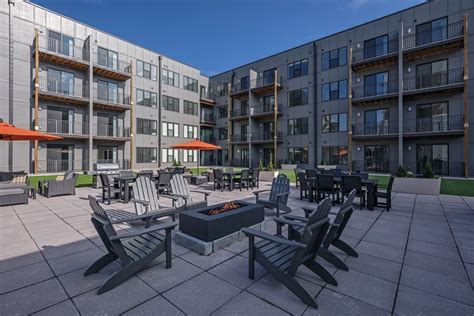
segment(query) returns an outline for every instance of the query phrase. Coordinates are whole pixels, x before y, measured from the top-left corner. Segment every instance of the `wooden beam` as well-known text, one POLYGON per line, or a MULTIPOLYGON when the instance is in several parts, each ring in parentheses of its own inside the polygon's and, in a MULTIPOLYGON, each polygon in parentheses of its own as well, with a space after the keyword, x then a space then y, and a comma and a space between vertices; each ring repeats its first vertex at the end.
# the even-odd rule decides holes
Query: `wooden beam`
MULTIPOLYGON (((228 96, 227 105, 228 109, 227 118, 227 140, 228 160, 228 164, 232 159, 233 157, 231 140, 233 127, 233 121, 231 120, 232 104, 232 97, 230 96, 231 88, 231 84, 232 83, 228 82, 227 87, 228 96)), ((223 155, 222 160, 224 162, 225 155, 224 157, 223 155)))
POLYGON ((131 60, 130 63, 130 75, 131 73, 130 82, 130 167, 133 171, 134 167, 134 148, 135 144, 134 139, 134 99, 134 92, 133 94, 134 89, 133 68, 133 64, 131 60))
POLYGON ((463 94, 464 112, 464 176, 467 177, 469 176, 469 120, 468 91, 469 68, 468 65, 468 13, 464 17, 464 90, 463 94))
POLYGON ((274 167, 276 167, 277 163, 277 147, 278 139, 277 130, 278 110, 278 73, 277 69, 275 69, 274 76, 274 137, 273 135, 274 141, 273 140, 274 150, 274 167))
POLYGON ((353 172, 352 171, 352 117, 352 66, 352 62, 353 48, 349 48, 348 64, 349 62, 348 69, 348 123, 348 157, 349 171, 353 172))
MULTIPOLYGON (((34 128, 36 132, 39 128, 38 124, 39 116, 39 32, 37 28, 35 31, 35 68, 34 91, 34 128)), ((37 140, 34 143, 34 174, 38 174, 38 168, 39 148, 39 144, 37 140)))

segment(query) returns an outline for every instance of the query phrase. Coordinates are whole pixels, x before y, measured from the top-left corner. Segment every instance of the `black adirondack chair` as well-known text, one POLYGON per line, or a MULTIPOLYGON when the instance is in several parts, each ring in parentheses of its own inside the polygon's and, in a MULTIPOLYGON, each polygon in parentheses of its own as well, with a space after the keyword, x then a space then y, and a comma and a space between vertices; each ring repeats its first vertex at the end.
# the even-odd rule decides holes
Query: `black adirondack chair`
POLYGON ((180 211, 185 210, 193 209, 202 207, 207 206, 207 197, 211 194, 205 191, 193 190, 189 190, 188 183, 184 178, 182 174, 175 174, 171 180, 171 189, 170 196, 177 198, 178 199, 173 200, 173 207, 180 211), (191 196, 190 192, 200 193, 204 196, 204 200, 198 201, 194 201, 191 196))
POLYGON ((378 190, 377 193, 377 204, 381 206, 385 206, 386 210, 389 211, 390 211, 391 205, 391 196, 392 188, 394 180, 395 177, 392 175, 389 180, 387 187, 385 191, 378 190), (386 201, 383 202, 380 202, 379 200, 380 198, 386 201))
POLYGON ((222 170, 220 169, 215 169, 213 170, 214 178, 214 190, 219 189, 222 191, 227 187, 230 187, 230 182, 225 178, 222 170))
MULTIPOLYGON (((304 232, 302 237, 299 242, 278 236, 274 236, 254 229, 247 228, 243 228, 242 231, 249 239, 249 278, 253 280, 255 276, 254 269, 255 260, 272 275, 304 302, 314 308, 317 308, 317 304, 311 294, 309 293, 300 285, 295 277, 296 272, 302 264, 331 284, 338 284, 333 276, 323 267, 314 260, 316 256, 329 227, 329 218, 328 216, 331 206, 329 199, 325 199, 321 204, 320 211, 313 213, 306 223, 297 223, 292 221, 288 221, 288 225, 295 225, 300 227, 304 227, 304 232), (255 242, 255 237, 263 240, 255 242)), ((276 218, 281 222, 285 220, 276 218)))
POLYGON ((121 224, 125 222, 144 220, 152 215, 148 214, 136 216, 121 220, 111 220, 106 213, 93 196, 89 195, 89 202, 93 212, 91 216, 91 220, 99 236, 107 249, 107 254, 97 260, 85 271, 84 276, 88 276, 92 274, 97 273, 103 268, 116 260, 122 265, 121 269, 113 274, 99 289, 97 293, 102 294, 116 287, 144 268, 160 255, 166 252, 166 268, 171 268, 171 231, 177 226, 177 222, 171 222, 146 228, 142 230, 126 233, 117 234, 114 228, 114 224, 121 224), (160 233, 164 231, 164 235, 160 233))
POLYGON ((322 195, 323 199, 327 195, 332 195, 333 206, 336 202, 339 203, 339 194, 340 190, 334 183, 334 176, 331 174, 320 174, 315 178, 317 178, 316 187, 317 192, 318 200, 320 200, 322 195))
POLYGON ((121 189, 117 187, 112 186, 110 183, 108 176, 105 174, 99 174, 102 184, 102 203, 105 203, 106 198, 107 200, 107 204, 109 204, 110 206, 111 198, 116 196, 117 195, 121 196, 121 189))
MULTIPOLYGON (((151 219, 166 216, 171 216, 174 221, 175 219, 176 211, 176 207, 160 207, 159 199, 155 185, 149 178, 145 177, 138 177, 133 184, 133 190, 134 198, 131 200, 134 202, 137 215, 149 214, 153 215, 151 219)), ((178 199, 176 197, 163 195, 162 197, 169 198, 174 201, 178 199)))
POLYGON ((280 212, 289 213, 291 212, 291 208, 287 206, 288 197, 290 193, 290 182, 286 175, 282 174, 273 179, 271 189, 261 190, 253 192, 256 197, 256 203, 263 206, 268 209, 276 209, 277 213, 277 217, 279 218, 280 212), (260 194, 265 192, 270 192, 268 198, 264 200, 260 198, 260 194))
POLYGON ((157 188, 160 194, 161 193, 165 193, 163 192, 169 193, 170 189, 170 182, 172 177, 172 173, 170 172, 163 171, 159 171, 158 175, 157 188))
POLYGON ((302 200, 304 198, 308 198, 310 194, 313 194, 309 191, 311 190, 309 181, 306 179, 306 175, 304 171, 300 171, 295 175, 297 176, 296 178, 299 183, 300 193, 300 200, 302 200))
POLYGON ((356 196, 360 198, 360 210, 361 208, 362 210, 365 205, 366 201, 366 191, 363 189, 362 184, 362 178, 358 175, 350 175, 346 176, 342 176, 341 179, 341 187, 342 195, 343 197, 348 195, 351 191, 355 189, 356 191, 356 196))

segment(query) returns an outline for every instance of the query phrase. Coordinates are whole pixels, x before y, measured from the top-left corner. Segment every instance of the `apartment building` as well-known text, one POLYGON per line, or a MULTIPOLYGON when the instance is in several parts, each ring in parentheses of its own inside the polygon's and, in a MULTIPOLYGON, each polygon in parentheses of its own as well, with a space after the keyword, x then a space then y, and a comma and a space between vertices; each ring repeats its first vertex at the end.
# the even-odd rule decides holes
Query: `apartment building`
POLYGON ((123 168, 145 169, 171 165, 175 159, 192 166, 199 158, 202 165, 258 166, 260 161, 264 164, 294 163, 304 167, 314 167, 319 164, 336 165, 344 169, 385 173, 394 172, 400 164, 418 173, 428 164, 440 175, 465 176, 474 174, 474 137, 471 127, 474 116, 469 106, 474 103, 473 81, 468 74, 473 72, 474 48, 473 27, 474 2, 467 0, 433 0, 207 78, 197 69, 26 1, 16 0, 0 0, 0 118, 21 127, 36 129, 62 136, 64 140, 50 143, 34 142, 0 143, 0 169, 24 169, 34 173, 92 170, 97 162, 118 162, 123 168), (220 145, 223 150, 208 152, 171 150, 171 145, 198 137, 205 141, 220 145))

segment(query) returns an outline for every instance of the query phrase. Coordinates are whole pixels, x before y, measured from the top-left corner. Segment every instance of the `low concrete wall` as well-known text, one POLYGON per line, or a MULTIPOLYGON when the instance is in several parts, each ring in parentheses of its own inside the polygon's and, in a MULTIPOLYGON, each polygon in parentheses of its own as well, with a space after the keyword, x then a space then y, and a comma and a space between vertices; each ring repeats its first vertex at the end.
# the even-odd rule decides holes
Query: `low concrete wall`
POLYGON ((274 181, 273 180, 273 178, 277 177, 279 173, 278 171, 260 171, 259 176, 259 181, 270 182, 274 181))
POLYGON ((297 165, 295 164, 282 164, 281 166, 282 170, 293 170, 297 168, 297 165))
POLYGON ((439 195, 440 191, 441 183, 441 179, 435 179, 413 178, 402 178, 396 177, 393 184, 392 190, 393 192, 404 193, 420 194, 431 195, 439 195))

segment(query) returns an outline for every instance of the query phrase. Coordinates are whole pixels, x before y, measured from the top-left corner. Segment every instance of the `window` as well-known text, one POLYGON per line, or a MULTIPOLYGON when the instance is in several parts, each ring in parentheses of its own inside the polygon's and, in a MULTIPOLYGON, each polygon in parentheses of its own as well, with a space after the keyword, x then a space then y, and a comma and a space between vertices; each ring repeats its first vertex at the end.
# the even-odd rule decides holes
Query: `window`
POLYGON ((167 163, 172 163, 176 161, 177 163, 179 160, 179 150, 177 149, 166 148, 162 148, 162 162, 167 163))
POLYGON ((177 112, 179 112, 179 99, 172 97, 163 95, 162 98, 162 109, 165 110, 177 112))
POLYGON ((288 64, 288 78, 290 79, 298 77, 307 75, 308 73, 308 59, 304 59, 291 63, 288 64))
POLYGON ((195 92, 197 93, 198 91, 198 80, 185 76, 183 76, 183 89, 195 92))
POLYGON ((364 96, 367 97, 386 94, 390 92, 389 91, 388 72, 376 73, 378 74, 369 75, 364 77, 364 96))
POLYGON ((374 57, 386 55, 388 52, 388 35, 384 35, 372 39, 366 40, 364 43, 364 59, 374 58, 374 57))
POLYGON ((118 55, 116 52, 100 47, 98 47, 98 61, 97 59, 98 64, 105 67, 114 69, 118 69, 118 55))
POLYGON ((227 128, 219 128, 218 131, 218 140, 227 140, 228 135, 227 132, 227 128))
POLYGON ((185 100, 183 102, 183 113, 187 114, 192 115, 198 116, 198 105, 197 103, 185 100))
POLYGON ((308 148, 306 147, 292 147, 288 148, 288 161, 292 164, 307 164, 308 162, 308 148))
POLYGON ((179 137, 179 125, 178 123, 162 122, 162 136, 175 137, 179 137))
POLYGON ((136 63, 137 65, 137 76, 146 78, 148 79, 157 80, 157 68, 156 66, 146 62, 139 60, 138 59, 136 63))
POLYGON ((376 110, 370 110, 365 112, 365 120, 364 129, 366 135, 370 135, 389 134, 389 113, 388 109, 378 109, 376 110))
POLYGON ((301 88, 303 89, 293 90, 288 92, 288 106, 295 106, 308 104, 308 88, 301 88))
POLYGON ((137 154, 137 158, 136 162, 139 163, 156 163, 157 161, 157 150, 156 148, 146 147, 137 147, 136 150, 137 154))
POLYGON ((364 155, 365 166, 365 170, 369 172, 384 172, 389 173, 389 145, 369 145, 365 146, 364 155))
POLYGON ((183 125, 184 132, 183 137, 186 138, 198 138, 198 130, 197 126, 187 125, 183 125))
POLYGON ((167 69, 162 69, 162 83, 165 84, 176 87, 180 87, 179 79, 180 75, 177 73, 167 69))
POLYGON ((248 90, 249 88, 249 76, 245 76, 240 79, 240 91, 248 90))
MULTIPOLYGON (((98 80, 97 85, 98 87, 97 96, 96 96, 98 100, 114 103, 118 103, 118 84, 116 83, 106 81, 98 80)), ((122 100, 119 101, 122 102, 122 100)))
POLYGON ((308 120, 307 116, 302 118, 290 119, 288 121, 288 126, 287 131, 288 135, 298 135, 307 134, 308 132, 308 120))
POLYGON ((157 108, 157 94, 153 92, 148 91, 139 89, 137 89, 137 104, 139 105, 151 107, 157 108))
POLYGON ((428 44, 435 42, 440 41, 447 39, 447 25, 448 21, 446 17, 425 23, 416 26, 416 45, 418 46, 428 44))
POLYGON ((343 80, 339 81, 328 83, 322 85, 322 101, 326 101, 347 98, 347 80, 343 80))
POLYGON ((326 70, 328 69, 337 67, 342 66, 347 64, 347 47, 345 47, 327 52, 322 54, 322 70, 326 70))
POLYGON ((74 73, 70 73, 65 71, 61 71, 49 68, 47 72, 47 91, 51 92, 68 95, 75 95, 74 90, 75 85, 74 82, 75 81, 74 77, 74 73))
MULTIPOLYGON (((48 50, 68 56, 74 57, 75 49, 74 38, 63 34, 51 31, 48 31, 48 50)), ((81 57, 80 55, 75 57, 81 57)))
POLYGON ((152 120, 137 118, 137 124, 136 131, 137 129, 137 134, 152 135, 156 135, 157 133, 157 122, 156 120, 152 120))
POLYGON ((273 69, 265 70, 263 73, 263 85, 272 84, 275 82, 275 72, 276 68, 271 68, 273 69))
POLYGON ((184 149, 183 152, 183 158, 184 162, 197 162, 197 150, 190 150, 184 149))
POLYGON ((441 175, 449 175, 449 148, 448 144, 423 144, 421 145, 417 145, 417 164, 417 173, 423 173, 423 172, 427 165, 431 166, 434 173, 441 175))
POLYGON ((221 97, 222 96, 226 96, 228 93, 228 85, 227 83, 223 83, 216 86, 216 92, 217 96, 221 97))
POLYGON ((263 112, 273 112, 275 103, 274 95, 269 95, 271 96, 264 96, 263 99, 263 112))
POLYGON ((335 132, 346 132, 347 130, 347 113, 338 113, 340 114, 323 115, 322 118, 322 132, 324 133, 335 132))
MULTIPOLYGON (((448 102, 440 102, 436 103, 419 105, 418 104, 416 114, 417 118, 416 123, 416 128, 417 132, 429 132, 448 131, 448 102)), ((451 123, 459 125, 457 119, 451 123)), ((453 126, 450 128, 455 128, 458 126, 453 126)), ((458 121, 461 122, 461 120, 458 121)))
POLYGON ((228 115, 228 111, 227 107, 219 107, 218 110, 218 118, 226 118, 228 115))
POLYGON ((322 160, 323 164, 334 165, 343 165, 348 163, 347 156, 347 147, 341 146, 323 146, 321 147, 322 155, 322 160))
POLYGON ((449 80, 453 80, 455 78, 449 78, 448 67, 448 61, 445 59, 441 60, 435 61, 434 62, 417 65, 416 70, 416 89, 426 88, 444 85, 448 84, 449 80))

